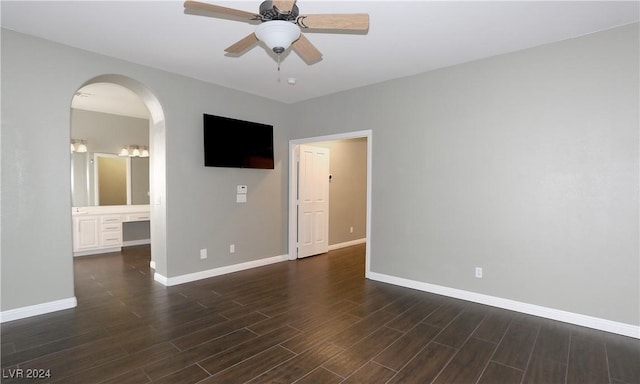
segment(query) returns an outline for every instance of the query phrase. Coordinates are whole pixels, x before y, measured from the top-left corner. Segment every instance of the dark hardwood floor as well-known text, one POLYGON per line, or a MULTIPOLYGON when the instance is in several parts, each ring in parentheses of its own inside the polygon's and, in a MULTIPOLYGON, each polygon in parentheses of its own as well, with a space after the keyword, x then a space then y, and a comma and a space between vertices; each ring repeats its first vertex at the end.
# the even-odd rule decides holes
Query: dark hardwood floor
POLYGON ((149 267, 149 247, 128 247, 120 253, 74 259, 78 308, 2 324, 1 331, 3 382, 110 383, 385 383, 640 383, 640 340, 624 337, 364 279, 364 246, 356 246, 297 261, 286 262, 167 288, 155 282, 149 267), (8 378, 18 373, 26 374, 30 368, 50 378, 34 380, 8 378))

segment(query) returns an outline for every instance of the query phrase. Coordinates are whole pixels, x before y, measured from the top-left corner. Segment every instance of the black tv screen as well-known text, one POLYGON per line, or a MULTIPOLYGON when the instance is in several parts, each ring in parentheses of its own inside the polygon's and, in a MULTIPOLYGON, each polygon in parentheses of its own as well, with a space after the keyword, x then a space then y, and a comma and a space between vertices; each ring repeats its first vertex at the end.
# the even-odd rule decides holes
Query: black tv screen
POLYGON ((273 126, 269 125, 224 117, 204 114, 204 165, 210 167, 252 168, 263 169, 274 169, 273 132, 273 126))

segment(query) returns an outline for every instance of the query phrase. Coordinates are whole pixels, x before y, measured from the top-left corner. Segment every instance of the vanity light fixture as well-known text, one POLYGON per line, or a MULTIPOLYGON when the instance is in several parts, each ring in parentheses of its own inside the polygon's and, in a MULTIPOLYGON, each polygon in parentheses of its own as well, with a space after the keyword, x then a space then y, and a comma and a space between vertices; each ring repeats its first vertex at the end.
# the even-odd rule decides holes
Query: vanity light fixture
POLYGON ((86 153, 87 151, 86 141, 85 140, 81 140, 77 148, 77 152, 82 153, 86 153))
POLYGON ((124 157, 149 157, 149 151, 147 146, 130 145, 127 145, 123 146, 118 155, 124 157))
POLYGON ((72 153, 74 152, 83 153, 87 152, 86 140, 78 140, 72 139, 70 145, 70 149, 72 153))

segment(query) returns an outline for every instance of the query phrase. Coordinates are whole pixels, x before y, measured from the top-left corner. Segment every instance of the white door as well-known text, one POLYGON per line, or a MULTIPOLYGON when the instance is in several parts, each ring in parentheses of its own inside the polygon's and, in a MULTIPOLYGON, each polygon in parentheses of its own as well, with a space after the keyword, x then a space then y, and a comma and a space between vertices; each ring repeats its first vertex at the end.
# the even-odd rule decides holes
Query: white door
POLYGON ((298 185, 298 258, 324 253, 328 251, 329 201, 329 149, 304 145, 299 145, 298 185))

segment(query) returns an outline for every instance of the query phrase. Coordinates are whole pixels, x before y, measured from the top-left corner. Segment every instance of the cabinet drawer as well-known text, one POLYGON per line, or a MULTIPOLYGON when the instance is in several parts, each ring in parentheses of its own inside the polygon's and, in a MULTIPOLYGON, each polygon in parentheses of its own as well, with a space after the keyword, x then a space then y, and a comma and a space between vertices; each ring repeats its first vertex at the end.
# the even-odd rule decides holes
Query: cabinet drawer
POLYGON ((121 223, 122 221, 122 217, 119 215, 110 215, 108 216, 103 216, 102 219, 102 223, 104 224, 121 223))
POLYGON ((148 213, 138 213, 136 214, 132 214, 128 215, 127 220, 128 221, 145 221, 150 220, 150 214, 148 213))
POLYGON ((102 234, 102 246, 121 246, 122 241, 122 237, 121 232, 106 232, 102 234))
POLYGON ((102 231, 120 231, 121 229, 121 224, 119 223, 111 224, 113 223, 103 223, 102 226, 102 231))

